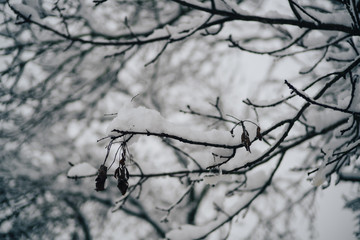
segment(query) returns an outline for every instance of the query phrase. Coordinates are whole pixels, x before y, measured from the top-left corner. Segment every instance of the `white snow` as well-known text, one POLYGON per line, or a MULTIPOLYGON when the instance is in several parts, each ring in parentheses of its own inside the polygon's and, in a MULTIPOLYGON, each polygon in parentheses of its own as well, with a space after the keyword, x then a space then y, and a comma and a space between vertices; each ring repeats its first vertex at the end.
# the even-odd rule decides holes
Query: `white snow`
POLYGON ((203 177, 204 183, 210 185, 215 185, 220 182, 230 182, 232 180, 232 176, 231 175, 217 174, 208 174, 203 177))
POLYGON ((280 13, 279 11, 275 10, 270 10, 272 11, 267 11, 265 15, 263 16, 270 18, 281 18, 288 19, 295 18, 292 15, 284 13, 280 13))
POLYGON ((22 4, 11 4, 11 8, 12 7, 21 14, 25 17, 30 19, 36 22, 40 22, 40 18, 38 12, 32 7, 28 5, 22 4))
POLYGON ((323 162, 316 173, 313 179, 312 180, 312 185, 317 187, 320 186, 326 181, 329 174, 330 173, 331 173, 334 168, 334 164, 326 164, 330 161, 333 154, 333 150, 329 148, 330 149, 323 149, 323 151, 327 154, 324 156, 324 160, 323 162))
MULTIPOLYGON (((350 16, 347 11, 343 10, 342 11, 338 11, 335 13, 322 13, 318 11, 310 9, 307 9, 307 11, 310 15, 314 17, 322 23, 328 23, 344 25, 350 27, 351 27, 352 21, 350 16)), ((302 18, 308 21, 315 21, 310 18, 310 17, 299 11, 300 15, 301 13, 302 18)))
POLYGON ((176 229, 172 230, 166 234, 166 238, 172 240, 195 239, 201 238, 205 236, 209 232, 221 224, 228 219, 228 215, 236 214, 250 201, 255 194, 254 192, 248 194, 241 197, 235 197, 238 199, 234 199, 233 204, 225 209, 223 210, 228 214, 222 214, 216 218, 216 220, 210 222, 204 225, 200 226, 185 224, 176 229))
POLYGON ((84 162, 82 163, 76 164, 76 165, 70 168, 67 174, 68 177, 78 177, 94 175, 97 173, 97 169, 95 168, 91 165, 88 163, 84 162))
MULTIPOLYGON (((200 226, 192 225, 187 224, 180 227, 172 230, 166 234, 166 238, 173 240, 192 239, 196 239, 204 237, 210 230, 215 228, 227 220, 229 216, 238 214, 248 203, 253 197, 256 193, 256 191, 247 193, 246 195, 234 195, 229 198, 229 204, 223 204, 219 203, 223 209, 226 214, 220 214, 215 220, 211 221, 206 224, 200 226)), ((246 189, 253 189, 258 188, 264 185, 267 180, 269 175, 262 171, 258 171, 253 173, 249 173, 247 177, 247 184, 246 189)), ((216 198, 214 201, 216 202, 216 198)))
POLYGON ((235 11, 235 10, 237 7, 237 5, 232 2, 225 0, 218 0, 220 1, 215 1, 215 8, 218 10, 230 12, 235 11))
POLYGON ((317 172, 312 181, 312 185, 317 187, 322 185, 326 180, 326 172, 325 170, 326 166, 326 162, 324 161, 317 172))
POLYGON ((214 129, 209 131, 203 131, 199 130, 194 127, 188 126, 181 124, 175 124, 168 121, 160 115, 160 113, 154 110, 143 107, 135 107, 131 104, 126 104, 119 109, 117 116, 110 124, 107 130, 109 136, 119 136, 120 134, 112 131, 115 129, 119 131, 131 131, 145 133, 149 132, 159 134, 166 134, 196 142, 201 142, 213 144, 233 146, 240 143, 240 137, 232 137, 229 131, 219 130, 214 129))
POLYGON ((323 109, 323 111, 319 111, 318 109, 314 108, 308 110, 307 115, 307 122, 312 126, 314 126, 316 131, 318 132, 344 118, 344 113, 330 109, 323 109))

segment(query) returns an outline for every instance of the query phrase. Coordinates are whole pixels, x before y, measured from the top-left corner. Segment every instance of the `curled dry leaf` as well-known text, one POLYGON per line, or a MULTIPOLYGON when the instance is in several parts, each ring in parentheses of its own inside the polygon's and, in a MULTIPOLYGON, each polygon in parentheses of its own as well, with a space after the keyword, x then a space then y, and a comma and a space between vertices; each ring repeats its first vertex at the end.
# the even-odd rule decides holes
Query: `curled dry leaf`
POLYGON ((250 138, 249 140, 249 135, 247 131, 248 130, 244 130, 241 136, 241 140, 242 144, 244 144, 246 150, 250 152, 251 153, 250 147, 251 143, 250 138))
POLYGON ((128 180, 125 180, 120 178, 119 177, 117 186, 120 191, 123 194, 121 195, 125 195, 129 185, 127 181, 128 180))
POLYGON ((262 140, 262 136, 260 127, 258 125, 257 129, 256 136, 261 142, 262 140))
POLYGON ((127 190, 129 185, 127 181, 129 178, 129 173, 125 165, 120 165, 115 171, 114 177, 119 180, 117 186, 120 191, 123 194, 121 195, 125 195, 125 194, 127 190))
POLYGON ((95 178, 96 183, 96 187, 95 190, 97 191, 101 191, 105 190, 104 185, 105 187, 105 183, 107 176, 107 167, 105 165, 101 165, 99 169, 98 170, 98 174, 96 180, 95 178))

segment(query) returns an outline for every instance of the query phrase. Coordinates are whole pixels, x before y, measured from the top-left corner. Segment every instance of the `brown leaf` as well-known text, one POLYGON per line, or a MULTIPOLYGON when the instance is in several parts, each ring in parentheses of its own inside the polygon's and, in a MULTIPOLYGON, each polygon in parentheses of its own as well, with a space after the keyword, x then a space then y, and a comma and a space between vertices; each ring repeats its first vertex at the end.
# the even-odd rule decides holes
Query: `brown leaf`
POLYGON ((101 191, 105 190, 104 185, 105 187, 105 183, 107 176, 107 167, 105 165, 101 165, 99 169, 98 170, 98 174, 96 180, 95 178, 96 183, 96 187, 95 190, 97 191, 101 191))
POLYGON ((120 165, 115 171, 114 177, 118 179, 118 183, 117 186, 120 191, 123 194, 121 195, 125 195, 129 185, 127 181, 129 178, 129 173, 125 165, 120 165))
POLYGON ((115 170, 114 175, 114 176, 117 180, 119 178, 120 174, 120 167, 119 167, 115 170))
POLYGON ((257 130, 256 136, 261 142, 262 140, 262 136, 260 127, 258 125, 257 130))
POLYGON ((129 185, 126 179, 120 178, 118 178, 118 182, 117 186, 118 188, 122 194, 123 195, 125 195, 129 185))
POLYGON ((114 176, 116 179, 120 179, 121 178, 127 180, 129 179, 129 173, 126 167, 127 166, 120 166, 122 167, 118 167, 115 171, 114 176))
POLYGON ((246 130, 244 131, 243 132, 241 136, 241 140, 242 144, 244 144, 246 150, 250 152, 251 153, 250 147, 251 143, 251 141, 250 141, 248 132, 246 130))

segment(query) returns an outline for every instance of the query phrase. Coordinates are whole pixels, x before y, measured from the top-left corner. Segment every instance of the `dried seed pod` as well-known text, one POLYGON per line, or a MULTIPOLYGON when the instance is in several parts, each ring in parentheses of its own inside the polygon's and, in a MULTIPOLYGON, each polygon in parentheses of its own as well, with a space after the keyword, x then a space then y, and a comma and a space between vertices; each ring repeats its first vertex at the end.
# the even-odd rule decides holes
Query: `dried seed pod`
POLYGON ((256 136, 261 142, 262 140, 262 136, 260 127, 258 125, 257 130, 256 136))
POLYGON ((120 191, 123 195, 125 194, 127 190, 129 185, 127 181, 129 178, 129 173, 125 165, 120 165, 115 171, 114 177, 118 179, 118 183, 117 186, 120 191))
POLYGON ((114 176, 117 180, 119 178, 120 174, 120 167, 119 167, 115 170, 114 175, 114 176))
POLYGON ((242 144, 244 144, 246 150, 250 152, 251 153, 250 147, 251 143, 251 141, 250 141, 248 132, 245 130, 244 130, 241 136, 241 140, 242 144))
POLYGON ((95 178, 96 183, 96 187, 95 190, 97 191, 101 191, 105 190, 104 185, 105 187, 105 183, 107 176, 107 167, 105 165, 101 165, 99 169, 98 170, 98 174, 96 180, 95 178))
POLYGON ((114 176, 116 179, 121 178, 128 180, 129 178, 129 173, 126 167, 127 166, 120 166, 122 167, 118 167, 115 171, 114 176))
POLYGON ((127 180, 120 178, 118 178, 118 182, 117 186, 120 191, 123 194, 121 195, 125 195, 129 185, 127 181, 127 180))
POLYGON ((124 166, 125 164, 125 157, 123 156, 121 160, 119 162, 120 165, 124 166))

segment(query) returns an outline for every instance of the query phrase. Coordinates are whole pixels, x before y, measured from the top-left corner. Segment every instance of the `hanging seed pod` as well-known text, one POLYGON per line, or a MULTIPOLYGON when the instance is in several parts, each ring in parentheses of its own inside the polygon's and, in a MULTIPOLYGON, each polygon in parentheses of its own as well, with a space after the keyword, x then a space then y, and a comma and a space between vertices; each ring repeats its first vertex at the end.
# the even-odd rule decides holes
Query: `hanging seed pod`
POLYGON ((124 166, 125 166, 125 162, 126 158, 125 160, 125 155, 123 152, 121 160, 119 161, 119 165, 124 166))
POLYGON ((115 171, 114 176, 116 179, 121 178, 128 180, 129 178, 129 173, 125 165, 121 165, 123 166, 119 166, 115 171))
POLYGON ((247 131, 247 130, 244 129, 244 130, 241 136, 241 140, 242 144, 244 144, 246 150, 250 152, 251 153, 250 147, 251 143, 250 138, 249 140, 249 135, 247 131))
POLYGON ((121 195, 125 195, 129 185, 127 181, 124 179, 119 178, 118 181, 118 182, 117 186, 120 191, 123 194, 121 195))
POLYGON ((104 185, 105 187, 105 183, 107 176, 107 167, 105 165, 101 165, 99 169, 98 170, 98 174, 96 180, 95 178, 96 183, 96 187, 95 190, 97 191, 101 191, 105 190, 104 185))
POLYGON ((125 165, 120 165, 115 171, 114 177, 118 180, 118 182, 117 186, 120 191, 123 194, 121 195, 125 195, 129 185, 127 181, 129 178, 129 173, 125 165))
POLYGON ((260 127, 258 125, 257 129, 256 136, 261 142, 262 140, 262 136, 260 127))

